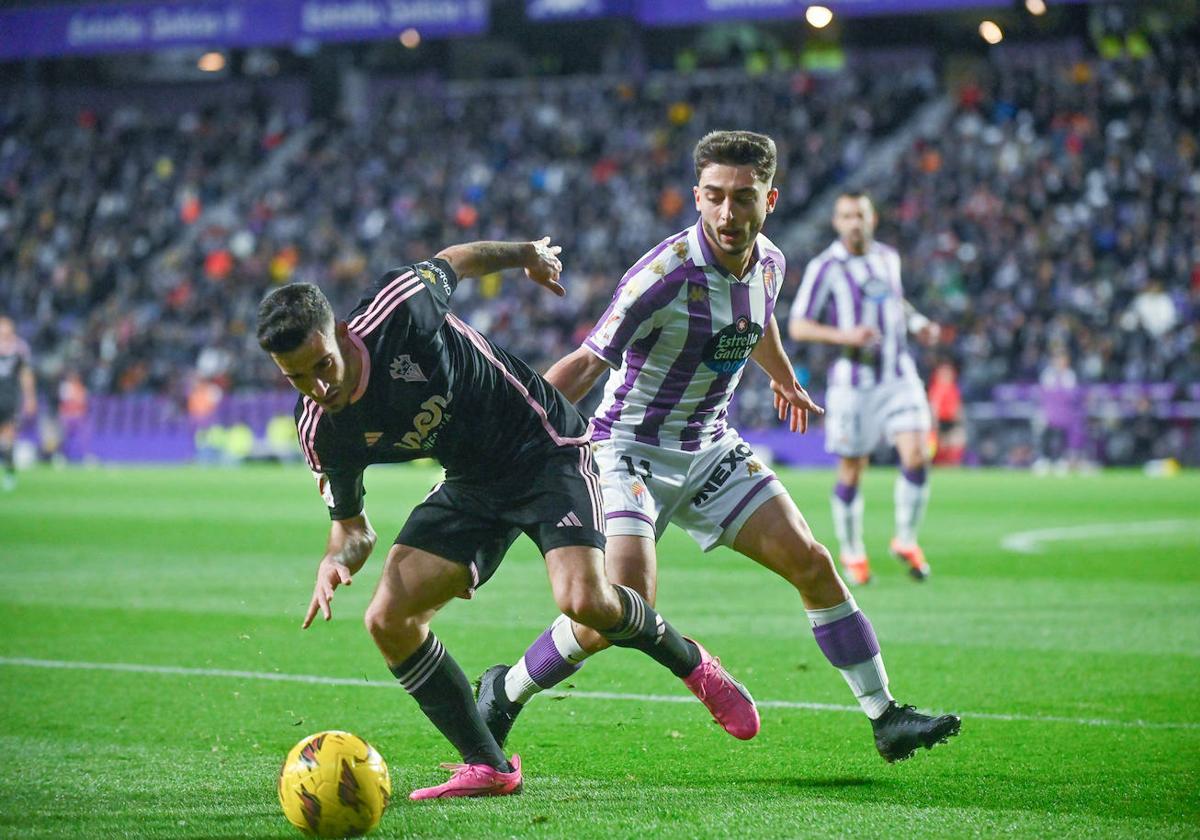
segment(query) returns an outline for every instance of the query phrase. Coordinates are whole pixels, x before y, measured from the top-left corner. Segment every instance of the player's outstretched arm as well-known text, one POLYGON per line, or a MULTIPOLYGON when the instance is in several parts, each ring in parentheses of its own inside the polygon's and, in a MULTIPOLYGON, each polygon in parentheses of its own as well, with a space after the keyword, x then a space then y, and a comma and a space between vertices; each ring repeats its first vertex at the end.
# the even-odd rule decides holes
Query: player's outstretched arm
POLYGON ((928 346, 936 344, 940 336, 940 326, 918 311, 906 298, 903 302, 908 330, 917 337, 918 341, 928 346))
POLYGON ((548 236, 536 241, 526 242, 508 242, 482 241, 449 246, 435 256, 448 262, 459 277, 476 277, 508 269, 523 268, 530 279, 560 296, 565 295, 565 290, 558 281, 563 267, 559 258, 562 248, 553 244, 548 236))
POLYGON ((318 567, 313 594, 301 628, 308 629, 319 610, 326 621, 331 619, 330 603, 334 596, 334 590, 340 585, 350 585, 352 576, 362 568, 374 547, 377 537, 364 512, 349 519, 333 520, 325 554, 318 567))
POLYGON ((853 347, 866 347, 877 343, 880 337, 878 331, 868 326, 856 326, 849 329, 843 329, 800 317, 793 317, 789 322, 789 335, 792 340, 797 341, 823 343, 853 347))
POLYGON ((554 363, 543 377, 567 397, 574 404, 589 393, 599 377, 610 369, 609 365, 586 347, 581 347, 554 363))
POLYGON ((814 402, 796 380, 791 363, 784 350, 777 322, 773 316, 768 321, 762 338, 752 352, 751 358, 770 376, 775 406, 781 420, 788 419, 791 431, 804 433, 807 429, 809 412, 824 414, 823 409, 814 402))

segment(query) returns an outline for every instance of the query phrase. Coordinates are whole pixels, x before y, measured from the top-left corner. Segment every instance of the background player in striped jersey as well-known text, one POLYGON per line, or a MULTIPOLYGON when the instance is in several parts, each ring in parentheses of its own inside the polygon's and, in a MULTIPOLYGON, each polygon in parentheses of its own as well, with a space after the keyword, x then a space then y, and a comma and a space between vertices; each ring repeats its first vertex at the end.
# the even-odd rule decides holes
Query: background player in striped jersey
POLYGON ((301 445, 330 513, 331 530, 303 627, 307 628, 320 610, 329 621, 334 590, 361 569, 377 541, 364 509, 363 473, 367 465, 436 457, 447 475, 410 514, 389 553, 364 621, 391 671, 462 757, 449 782, 412 792, 413 799, 510 794, 521 788, 520 757, 507 758, 478 715, 466 676, 428 628, 434 614, 454 596, 468 597, 493 574, 511 543, 524 531, 542 550, 558 607, 617 646, 640 649, 679 676, 731 733, 746 738, 758 730, 758 716, 750 697, 699 645, 678 635, 632 588, 610 585, 604 570, 603 508, 584 417, 539 375, 448 312, 448 303, 460 276, 477 276, 509 268, 524 268, 531 279, 561 295, 559 249, 546 241, 525 243, 478 242, 446 248, 433 259, 389 272, 364 296, 346 321, 336 321, 325 297, 314 285, 293 283, 264 297, 258 313, 258 341, 299 392, 295 416, 301 445))
MULTIPOLYGON (((725 544, 781 576, 798 590, 820 649, 844 677, 872 722, 877 749, 890 762, 956 734, 960 722, 953 714, 932 718, 893 701, 875 633, 838 575, 829 552, 815 538, 782 484, 726 421, 728 404, 750 358, 767 372, 793 431, 806 429, 809 412, 821 412, 795 380, 772 313, 786 269, 783 254, 760 232, 777 199, 775 144, 769 137, 740 130, 705 135, 694 150, 698 223, 658 244, 623 276, 610 305, 580 348, 553 365, 546 377, 575 402, 584 396, 603 373, 610 372, 604 396, 594 415, 593 445, 603 484, 608 539, 607 560, 610 579, 634 588, 653 604, 656 596, 656 541, 671 521, 685 529, 706 550, 725 544)), ((586 657, 608 645, 602 637, 561 615, 512 667, 496 665, 481 677, 478 700, 484 719, 502 744, 525 701, 573 673, 586 657)))
POLYGON ((20 417, 34 417, 37 409, 35 384, 28 345, 17 335, 12 319, 0 315, 0 464, 4 470, 0 485, 4 491, 12 491, 16 485, 14 450, 20 417))
POLYGON ((904 298, 899 257, 895 249, 874 240, 876 217, 871 200, 863 194, 844 193, 835 201, 833 224, 839 238, 808 264, 788 319, 791 338, 839 345, 843 351, 829 372, 826 399, 826 449, 840 458, 831 503, 842 565, 855 583, 868 583, 871 573, 863 536, 863 496, 858 487, 870 454, 884 436, 897 448, 902 466, 894 489, 895 531, 889 548, 917 581, 927 578, 930 570, 916 537, 928 501, 927 442, 931 421, 925 390, 907 346, 906 335, 910 330, 923 342, 936 343, 940 328, 915 310, 904 298))

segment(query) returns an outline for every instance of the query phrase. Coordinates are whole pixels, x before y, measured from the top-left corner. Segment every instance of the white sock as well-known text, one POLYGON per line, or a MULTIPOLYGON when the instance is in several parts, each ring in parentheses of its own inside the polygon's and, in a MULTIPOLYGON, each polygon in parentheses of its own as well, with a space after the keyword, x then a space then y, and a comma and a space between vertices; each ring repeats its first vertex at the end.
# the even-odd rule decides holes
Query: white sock
POLYGON ((840 552, 845 555, 866 556, 863 536, 864 499, 860 488, 851 502, 847 503, 834 492, 831 496, 831 503, 835 533, 839 543, 840 552))
POLYGON ((895 538, 902 544, 909 545, 917 543, 917 533, 926 509, 930 493, 928 475, 922 484, 914 484, 902 474, 896 478, 894 493, 895 538))
MULTIPOLYGON (((876 719, 884 713, 893 699, 888 689, 888 679, 881 654, 877 654, 868 660, 838 668, 868 718, 876 719)), ((853 615, 859 609, 852 595, 844 602, 831 608, 806 610, 810 624, 813 629, 853 615)))

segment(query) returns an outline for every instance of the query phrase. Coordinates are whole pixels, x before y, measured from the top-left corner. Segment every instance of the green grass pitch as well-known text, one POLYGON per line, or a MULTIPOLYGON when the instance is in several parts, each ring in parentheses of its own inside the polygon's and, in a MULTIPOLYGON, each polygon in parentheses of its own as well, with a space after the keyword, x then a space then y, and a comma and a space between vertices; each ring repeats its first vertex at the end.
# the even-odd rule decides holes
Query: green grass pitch
MULTIPOLYGON (((397 796, 376 834, 383 837, 764 838, 849 836, 1200 837, 1200 475, 1158 481, 1131 473, 1039 479, 1021 473, 936 471, 923 539, 934 577, 919 586, 888 556, 893 470, 876 469, 865 482, 869 540, 877 581, 855 594, 877 629, 896 696, 926 709, 958 711, 964 720, 961 737, 892 767, 875 755, 867 723, 813 641, 796 596, 780 579, 723 549, 704 556, 681 531, 670 531, 660 546, 660 610, 682 631, 703 640, 751 689, 762 706, 763 732, 746 744, 725 736, 676 680, 635 651, 609 651, 590 662, 560 698, 541 697, 525 711, 509 742, 526 763, 525 794, 496 800, 410 803, 408 790, 445 779, 437 764, 457 758, 389 675, 360 623, 384 550, 334 602, 334 621, 299 631, 328 524, 308 473, 298 468, 34 470, 0 501, 0 837, 294 837, 275 800, 275 775, 286 750, 306 733, 346 728, 373 742, 389 763, 397 796), (344 678, 333 685, 263 678, 262 674, 344 678)), ((523 539, 474 602, 451 603, 433 626, 470 676, 518 655, 555 614, 543 564, 523 539)), ((430 468, 375 468, 368 473, 368 508, 385 544, 436 477, 430 468)), ((831 543, 828 472, 786 472, 783 477, 820 538, 831 543)))

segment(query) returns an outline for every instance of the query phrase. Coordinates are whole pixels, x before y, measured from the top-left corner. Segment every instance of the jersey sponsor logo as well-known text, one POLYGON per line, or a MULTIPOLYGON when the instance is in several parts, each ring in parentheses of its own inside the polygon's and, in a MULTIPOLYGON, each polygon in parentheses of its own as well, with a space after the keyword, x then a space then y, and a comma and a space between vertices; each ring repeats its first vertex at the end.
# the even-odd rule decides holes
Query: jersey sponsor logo
POLYGON ((331 485, 326 474, 313 471, 313 475, 317 482, 319 492, 328 507, 332 508, 336 506, 331 485))
POLYGON ((373 446, 380 440, 383 435, 383 432, 366 432, 364 435, 364 442, 368 447, 373 446))
POLYGON ((393 379, 414 383, 419 382, 428 382, 427 378, 417 364, 413 362, 409 354, 404 354, 396 357, 392 362, 389 368, 389 373, 393 379))
POLYGON ((736 372, 746 363, 763 334, 763 328, 743 315, 734 324, 726 326, 710 338, 704 348, 702 357, 705 364, 710 370, 720 374, 730 374, 736 372))
POLYGON ((413 419, 414 430, 405 434, 394 447, 422 451, 427 451, 434 446, 442 423, 450 419, 450 414, 445 411, 449 401, 449 396, 434 395, 421 404, 421 410, 413 419))
POLYGON ((867 298, 876 301, 882 301, 892 296, 892 288, 888 283, 881 279, 871 276, 861 287, 863 295, 867 298))
POLYGON ((442 269, 432 262, 422 262, 415 265, 417 273, 427 282, 432 286, 441 285, 444 292, 448 298, 451 294, 451 290, 447 275, 442 269))
POLYGON ((726 483, 729 478, 737 469, 738 465, 752 457, 753 453, 749 446, 744 443, 740 443, 725 455, 709 475, 700 491, 692 498, 693 507, 700 507, 716 492, 726 483))

